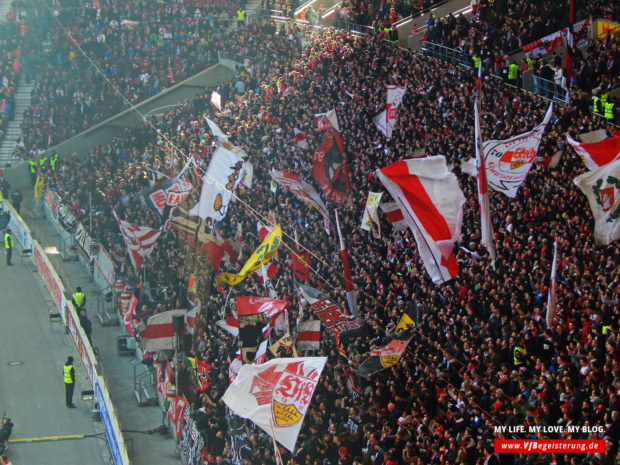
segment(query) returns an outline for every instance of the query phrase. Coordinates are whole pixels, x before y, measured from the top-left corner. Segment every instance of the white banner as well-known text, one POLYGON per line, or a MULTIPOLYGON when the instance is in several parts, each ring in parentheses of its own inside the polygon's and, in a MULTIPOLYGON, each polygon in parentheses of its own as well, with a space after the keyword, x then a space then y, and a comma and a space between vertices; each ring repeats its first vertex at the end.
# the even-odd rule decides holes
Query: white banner
POLYGON ((378 238, 381 238, 380 222, 377 211, 383 193, 369 192, 361 224, 361 229, 368 231, 372 231, 374 236, 378 238), (374 222, 375 227, 372 226, 374 222))
POLYGON ((104 279, 109 286, 113 286, 115 281, 115 271, 114 264, 111 257, 100 243, 99 250, 94 261, 94 265, 100 274, 104 279))
POLYGON ((297 438, 317 384, 327 360, 327 357, 304 357, 302 358, 292 358, 274 359, 261 365, 243 365, 239 373, 222 398, 225 404, 240 417, 249 419, 293 453, 297 438))
POLYGON ((525 179, 531 167, 538 150, 545 128, 552 114, 553 104, 550 104, 543 122, 530 131, 506 140, 491 140, 483 142, 483 149, 487 171, 487 184, 496 191, 502 193, 511 198, 515 197, 520 186, 525 179))
POLYGON ((202 180, 202 188, 199 201, 189 212, 191 215, 198 216, 204 219, 208 218, 212 218, 217 221, 223 220, 226 215, 229 204, 235 189, 243 177, 244 172, 243 165, 243 159, 231 151, 232 147, 222 145, 217 148, 213 154, 206 173, 202 180))

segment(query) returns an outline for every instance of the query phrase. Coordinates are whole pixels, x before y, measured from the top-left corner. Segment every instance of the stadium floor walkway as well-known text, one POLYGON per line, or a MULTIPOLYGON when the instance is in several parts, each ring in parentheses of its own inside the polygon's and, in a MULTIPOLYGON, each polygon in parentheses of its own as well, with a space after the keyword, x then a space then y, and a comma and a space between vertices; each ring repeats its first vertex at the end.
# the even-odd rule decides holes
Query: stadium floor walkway
MULTIPOLYGON (((139 407, 133 392, 133 365, 140 362, 133 357, 119 355, 117 349, 117 336, 127 334, 121 326, 102 326, 97 317, 97 308, 96 287, 86 269, 78 262, 63 262, 58 254, 48 253, 48 257, 66 286, 67 292, 74 293, 76 286, 81 286, 87 297, 87 313, 93 324, 92 338, 93 346, 97 349, 104 376, 111 392, 112 400, 118 414, 132 465, 178 465, 182 463, 179 457, 173 438, 152 431, 162 425, 162 412, 159 406, 151 407, 139 407)), ((61 341, 66 350, 73 350, 69 336, 62 334, 58 325, 53 332, 49 328, 47 312, 54 306, 50 296, 46 294, 47 301, 43 308, 35 302, 29 305, 40 313, 37 325, 49 334, 42 344, 37 343, 41 336, 23 333, 23 344, 31 346, 32 353, 46 353, 46 357, 50 357, 47 338, 58 345, 61 341)), ((45 247, 60 249, 59 236, 45 219, 34 219, 25 212, 25 219, 36 239, 45 247)), ((17 276, 10 285, 15 294, 12 301, 1 306, 5 308, 15 308, 19 303, 19 297, 26 286, 20 286, 21 279, 17 276)), ((29 265, 21 265, 10 268, 36 280, 37 289, 42 289, 37 294, 45 294, 42 281, 31 272, 29 265)), ((63 351, 57 355, 59 366, 54 368, 56 374, 60 372, 60 367, 66 359, 66 355, 63 351)), ((14 460, 13 465, 45 463, 50 464, 50 460, 42 461, 20 461, 14 460)), ((54 388, 64 389, 58 374, 54 388)), ((80 406, 77 402, 78 408, 69 413, 81 416, 80 406)), ((84 387, 86 378, 82 372, 80 380, 84 387)), ((87 461, 71 462, 77 464, 99 463, 87 461)), ((59 405, 60 412, 65 413, 64 403, 59 405)), ((69 430, 66 434, 84 431, 84 428, 77 431, 69 430)), ((49 420, 52 424, 57 415, 53 414, 49 420)), ((69 465, 69 462, 60 460, 58 464, 69 465)), ((79 398, 80 388, 75 388, 79 398)), ((11 332, 14 338, 18 339, 15 332, 11 332)), ((23 401, 27 398, 32 396, 24 396, 23 401)), ((3 381, 0 386, 7 385, 3 381)))

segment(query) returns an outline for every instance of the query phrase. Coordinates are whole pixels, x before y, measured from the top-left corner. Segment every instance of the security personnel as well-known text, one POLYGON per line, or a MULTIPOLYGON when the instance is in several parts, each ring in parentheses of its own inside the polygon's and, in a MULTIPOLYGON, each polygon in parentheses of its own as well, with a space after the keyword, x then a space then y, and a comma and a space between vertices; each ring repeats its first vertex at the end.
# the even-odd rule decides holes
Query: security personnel
POLYGON ((533 69, 535 65, 535 61, 529 57, 526 57, 525 60, 527 64, 527 68, 528 70, 532 70, 533 69))
POLYGON ((478 70, 480 65, 481 59, 479 56, 475 55, 473 55, 472 58, 474 66, 474 69, 478 70))
POLYGON ((12 236, 12 232, 11 229, 7 229, 4 238, 5 247, 7 255, 7 266, 12 266, 11 260, 14 243, 12 236))
POLYGON ((614 120, 614 103, 608 101, 608 102, 605 103, 603 107, 604 111, 604 117, 609 120, 614 120))
POLYGON ((238 27, 240 27, 244 25, 245 23, 245 18, 246 12, 244 8, 240 6, 237 11, 237 17, 238 27))
POLYGON ((45 172, 47 169, 48 158, 49 157, 45 156, 40 159, 39 160, 39 166, 41 169, 42 173, 46 173, 45 172))
POLYGON ((593 95, 592 99, 593 101, 593 112, 596 113, 600 113, 601 109, 600 100, 599 96, 593 95))
POLYGON ((79 314, 82 310, 86 310, 85 309, 86 300, 85 293, 82 292, 82 288, 78 286, 75 293, 73 294, 72 298, 72 302, 74 306, 76 311, 79 314))
POLYGON ((37 174, 37 168, 38 164, 36 160, 32 159, 28 161, 29 167, 29 171, 33 184, 35 183, 37 174))
POLYGON ((57 169, 57 165, 59 157, 58 153, 55 152, 53 156, 50 159, 50 166, 52 171, 54 171, 57 169))
POLYGON ((517 367, 523 366, 527 365, 526 357, 527 353, 527 351, 524 345, 516 345, 513 350, 513 362, 516 368, 517 367))
POLYGON ((72 401, 75 383, 75 371, 73 365, 73 356, 68 356, 67 360, 63 367, 63 377, 65 386, 66 400, 66 406, 69 408, 76 408, 72 401))
POLYGON ((611 325, 603 325, 601 331, 604 336, 605 336, 607 332, 611 329, 611 325))
POLYGON ((514 63, 510 63, 510 64, 508 68, 508 80, 511 84, 516 85, 517 85, 518 73, 519 67, 518 65, 514 63))

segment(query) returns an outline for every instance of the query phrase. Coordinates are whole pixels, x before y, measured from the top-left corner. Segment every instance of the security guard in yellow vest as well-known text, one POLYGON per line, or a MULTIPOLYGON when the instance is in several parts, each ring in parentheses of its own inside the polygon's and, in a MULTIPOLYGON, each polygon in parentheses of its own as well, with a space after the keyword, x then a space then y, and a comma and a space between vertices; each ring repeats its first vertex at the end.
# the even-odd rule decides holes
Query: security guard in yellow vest
POLYGON ((517 82, 519 66, 515 63, 510 63, 509 67, 508 68, 508 81, 512 84, 517 86, 517 82))
POLYGON ((592 111, 595 113, 600 113, 601 110, 600 99, 598 96, 594 95, 592 99, 593 103, 592 111))
POLYGON ((525 366, 526 362, 525 358, 527 354, 527 351, 525 347, 518 345, 514 347, 513 352, 513 362, 515 366, 516 367, 525 366))
POLYGON ((11 229, 7 229, 4 238, 4 242, 7 255, 7 266, 12 266, 11 260, 14 243, 11 229))
POLYGON ((478 70, 480 65, 481 59, 481 58, 476 55, 472 56, 473 63, 474 65, 474 69, 478 70))
POLYGON ((44 156, 46 157, 42 157, 39 161, 39 165, 41 169, 42 172, 45 172, 47 169, 48 157, 44 156))
POLYGON ((614 103, 610 102, 606 102, 603 107, 604 111, 604 117, 609 120, 614 120, 614 103))
POLYGON ((73 294, 72 298, 72 302, 77 313, 79 314, 81 310, 85 310, 86 300, 85 293, 82 292, 82 288, 78 286, 75 293, 73 294))
POLYGON ((246 12, 244 8, 240 6, 237 11, 237 18, 238 26, 240 27, 244 25, 245 24, 245 20, 246 12))
POLYGON ((57 165, 59 157, 58 153, 54 153, 54 154, 50 159, 50 166, 52 171, 54 171, 57 169, 57 165))
POLYGON ((35 183, 36 179, 37 172, 37 168, 38 164, 36 160, 31 159, 28 163, 29 165, 29 171, 33 184, 35 183))
POLYGON ((66 406, 69 408, 76 408, 72 401, 75 383, 75 371, 73 365, 73 356, 68 356, 67 360, 63 367, 63 377, 65 386, 66 400, 66 406))

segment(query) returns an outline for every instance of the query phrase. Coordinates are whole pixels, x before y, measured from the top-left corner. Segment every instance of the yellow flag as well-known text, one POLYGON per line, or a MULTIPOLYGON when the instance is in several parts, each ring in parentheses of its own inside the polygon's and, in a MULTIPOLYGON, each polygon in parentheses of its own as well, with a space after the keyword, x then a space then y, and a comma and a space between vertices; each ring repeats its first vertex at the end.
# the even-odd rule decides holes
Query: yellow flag
POLYGON ((415 322, 407 312, 405 312, 401 317, 395 329, 394 333, 397 334, 403 331, 406 331, 411 329, 415 327, 415 322))
POLYGON ((269 349, 275 357, 279 358, 282 357, 291 357, 298 358, 294 342, 289 332, 287 332, 283 337, 269 347, 269 349))
POLYGON ((279 223, 267 236, 256 250, 252 254, 238 274, 230 273, 221 273, 216 276, 216 281, 217 285, 225 283, 233 286, 244 280, 250 274, 260 268, 262 264, 267 264, 280 246, 282 235, 281 227, 279 223))
POLYGON ((41 192, 43 187, 43 177, 39 176, 37 176, 33 195, 34 195, 35 200, 39 200, 41 196, 41 192))

